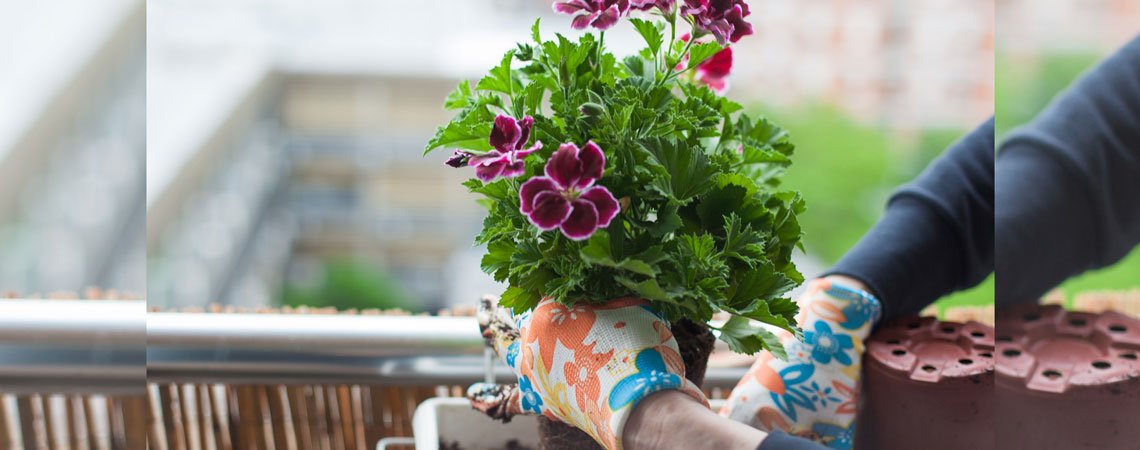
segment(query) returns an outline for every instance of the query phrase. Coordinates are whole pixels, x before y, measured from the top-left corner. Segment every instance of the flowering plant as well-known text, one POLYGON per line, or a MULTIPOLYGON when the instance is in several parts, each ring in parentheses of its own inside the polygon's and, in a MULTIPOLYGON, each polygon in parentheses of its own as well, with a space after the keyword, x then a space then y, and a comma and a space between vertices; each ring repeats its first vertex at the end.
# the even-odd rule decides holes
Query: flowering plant
POLYGON ((651 300, 654 309, 671 321, 686 319, 707 324, 718 310, 733 316, 719 329, 721 337, 736 351, 752 353, 765 348, 782 357, 783 351, 774 334, 746 320, 751 318, 798 334, 793 318, 798 307, 783 294, 804 280, 790 259, 802 236, 796 217, 805 207, 798 193, 780 188, 780 179, 794 148, 786 132, 767 120, 742 113, 742 105, 722 97, 732 65, 731 44, 752 32, 747 5, 741 0, 561 0, 554 3, 555 11, 573 15, 573 29, 596 28, 574 40, 560 34, 544 40, 535 22, 530 40, 507 52, 499 64, 473 86, 464 80, 447 99, 444 106, 459 113, 429 141, 425 153, 440 147, 455 149, 446 163, 456 168, 473 167, 475 178, 464 183, 489 211, 476 243, 488 247, 481 268, 509 285, 499 302, 519 312, 531 310, 546 296, 564 304, 597 303, 631 295, 651 300), (647 44, 639 53, 619 58, 604 49, 605 31, 627 18, 647 44), (689 32, 678 38, 678 29, 687 25, 689 32))

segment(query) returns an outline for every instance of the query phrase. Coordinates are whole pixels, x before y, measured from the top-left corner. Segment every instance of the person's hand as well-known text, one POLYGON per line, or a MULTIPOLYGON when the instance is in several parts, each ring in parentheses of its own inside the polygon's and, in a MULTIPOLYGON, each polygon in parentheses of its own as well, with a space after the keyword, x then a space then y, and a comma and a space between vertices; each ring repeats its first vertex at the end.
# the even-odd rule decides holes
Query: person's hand
POLYGON ((850 449, 854 432, 858 381, 865 340, 880 313, 880 302, 860 283, 849 278, 830 277, 812 281, 798 302, 801 311, 796 320, 805 333, 802 343, 786 332, 780 336, 789 357, 783 362, 764 351, 732 392, 720 414, 766 431, 780 430, 812 439, 836 449, 850 449))
POLYGON ((622 448, 623 428, 636 406, 650 394, 665 390, 677 390, 687 394, 707 408, 707 400, 700 388, 685 378, 684 364, 668 323, 652 311, 646 301, 632 298, 615 300, 604 305, 568 307, 548 299, 543 300, 533 311, 514 316, 508 310, 498 307, 494 298, 483 298, 478 317, 484 336, 518 377, 518 384, 509 386, 481 383, 473 384, 466 393, 474 407, 498 419, 507 419, 516 414, 541 414, 551 419, 568 423, 584 431, 605 447, 612 450, 622 448))

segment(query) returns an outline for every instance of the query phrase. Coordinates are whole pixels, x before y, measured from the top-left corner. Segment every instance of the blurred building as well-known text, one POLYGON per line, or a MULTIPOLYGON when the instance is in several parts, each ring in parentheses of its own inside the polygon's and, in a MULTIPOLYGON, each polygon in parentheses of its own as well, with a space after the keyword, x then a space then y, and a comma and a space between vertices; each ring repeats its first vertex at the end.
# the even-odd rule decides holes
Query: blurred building
POLYGON ((1133 0, 997 0, 996 18, 1001 29, 1000 50, 1008 54, 1023 56, 1032 56, 1048 52, 1089 52, 1103 54, 1118 47, 1140 34, 1140 2, 1133 0))
POLYGON ((733 88, 772 104, 794 105, 809 102, 833 103, 863 121, 906 130, 925 128, 971 128, 993 113, 994 0, 765 0, 750 2, 756 36, 741 41, 737 59, 739 75, 733 78, 733 88))
MULTIPOLYGON (((329 263, 346 259, 382 269, 425 307, 470 302, 472 295, 500 289, 477 269, 481 251, 470 246, 483 214, 459 182, 470 174, 442 166, 446 151, 420 157, 424 143, 449 117, 441 102, 460 79, 476 79, 527 35, 535 17, 542 16, 544 34, 577 32, 568 29, 569 17, 554 15, 547 0, 428 0, 417 2, 338 0, 317 3, 300 0, 159 0, 148 4, 147 241, 150 303, 166 307, 199 305, 212 301, 255 307, 278 302, 285 286, 316 286, 329 277, 329 263)), ((741 43, 733 96, 752 104, 833 102, 868 122, 909 127, 947 126, 965 128, 991 113, 992 80, 992 7, 981 1, 752 1, 758 36, 741 43), (957 34, 953 41, 939 40, 938 33, 957 34)), ((640 40, 629 26, 608 31, 605 42, 619 53, 634 53, 640 40)))
POLYGON ((0 110, 0 290, 26 293, 76 290, 94 285, 142 294, 145 290, 146 273, 144 240, 145 211, 143 194, 145 174, 145 20, 142 0, 60 0, 48 2, 6 2, 0 8, 0 57, 0 98, 4 102, 0 110))

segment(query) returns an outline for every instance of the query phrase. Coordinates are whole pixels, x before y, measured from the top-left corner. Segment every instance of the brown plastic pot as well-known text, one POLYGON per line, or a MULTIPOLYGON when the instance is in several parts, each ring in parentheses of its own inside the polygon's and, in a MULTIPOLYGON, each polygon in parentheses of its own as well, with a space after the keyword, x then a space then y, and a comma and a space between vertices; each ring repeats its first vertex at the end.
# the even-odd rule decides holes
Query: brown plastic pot
POLYGON ((994 329, 978 322, 960 323, 944 322, 928 317, 912 317, 893 321, 877 330, 867 342, 854 447, 861 450, 959 450, 963 449, 982 450, 995 448, 993 412, 994 360, 994 329))
POLYGON ((999 449, 1079 449, 1083 448, 1140 449, 1140 320, 1113 311, 1099 314, 1066 311, 1057 305, 1037 305, 1029 304, 998 311, 997 362, 997 413, 999 430, 997 438, 999 449))

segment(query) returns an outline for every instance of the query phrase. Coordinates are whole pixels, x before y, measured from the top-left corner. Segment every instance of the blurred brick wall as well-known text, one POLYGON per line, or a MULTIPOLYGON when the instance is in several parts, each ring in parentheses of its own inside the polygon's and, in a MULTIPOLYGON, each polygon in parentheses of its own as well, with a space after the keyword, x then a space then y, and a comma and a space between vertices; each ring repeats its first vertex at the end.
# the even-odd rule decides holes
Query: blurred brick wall
POLYGON ((758 38, 741 41, 738 51, 749 56, 738 58, 738 75, 733 88, 771 104, 795 104, 818 101, 834 103, 868 123, 882 123, 893 128, 950 127, 970 128, 992 113, 993 91, 994 23, 993 0, 767 0, 751 3, 758 38))
POLYGON ((1000 32, 999 47, 1004 52, 1029 55, 1052 51, 1090 51, 1106 53, 1118 47, 1140 33, 1140 0, 997 0, 997 19, 1000 32))

